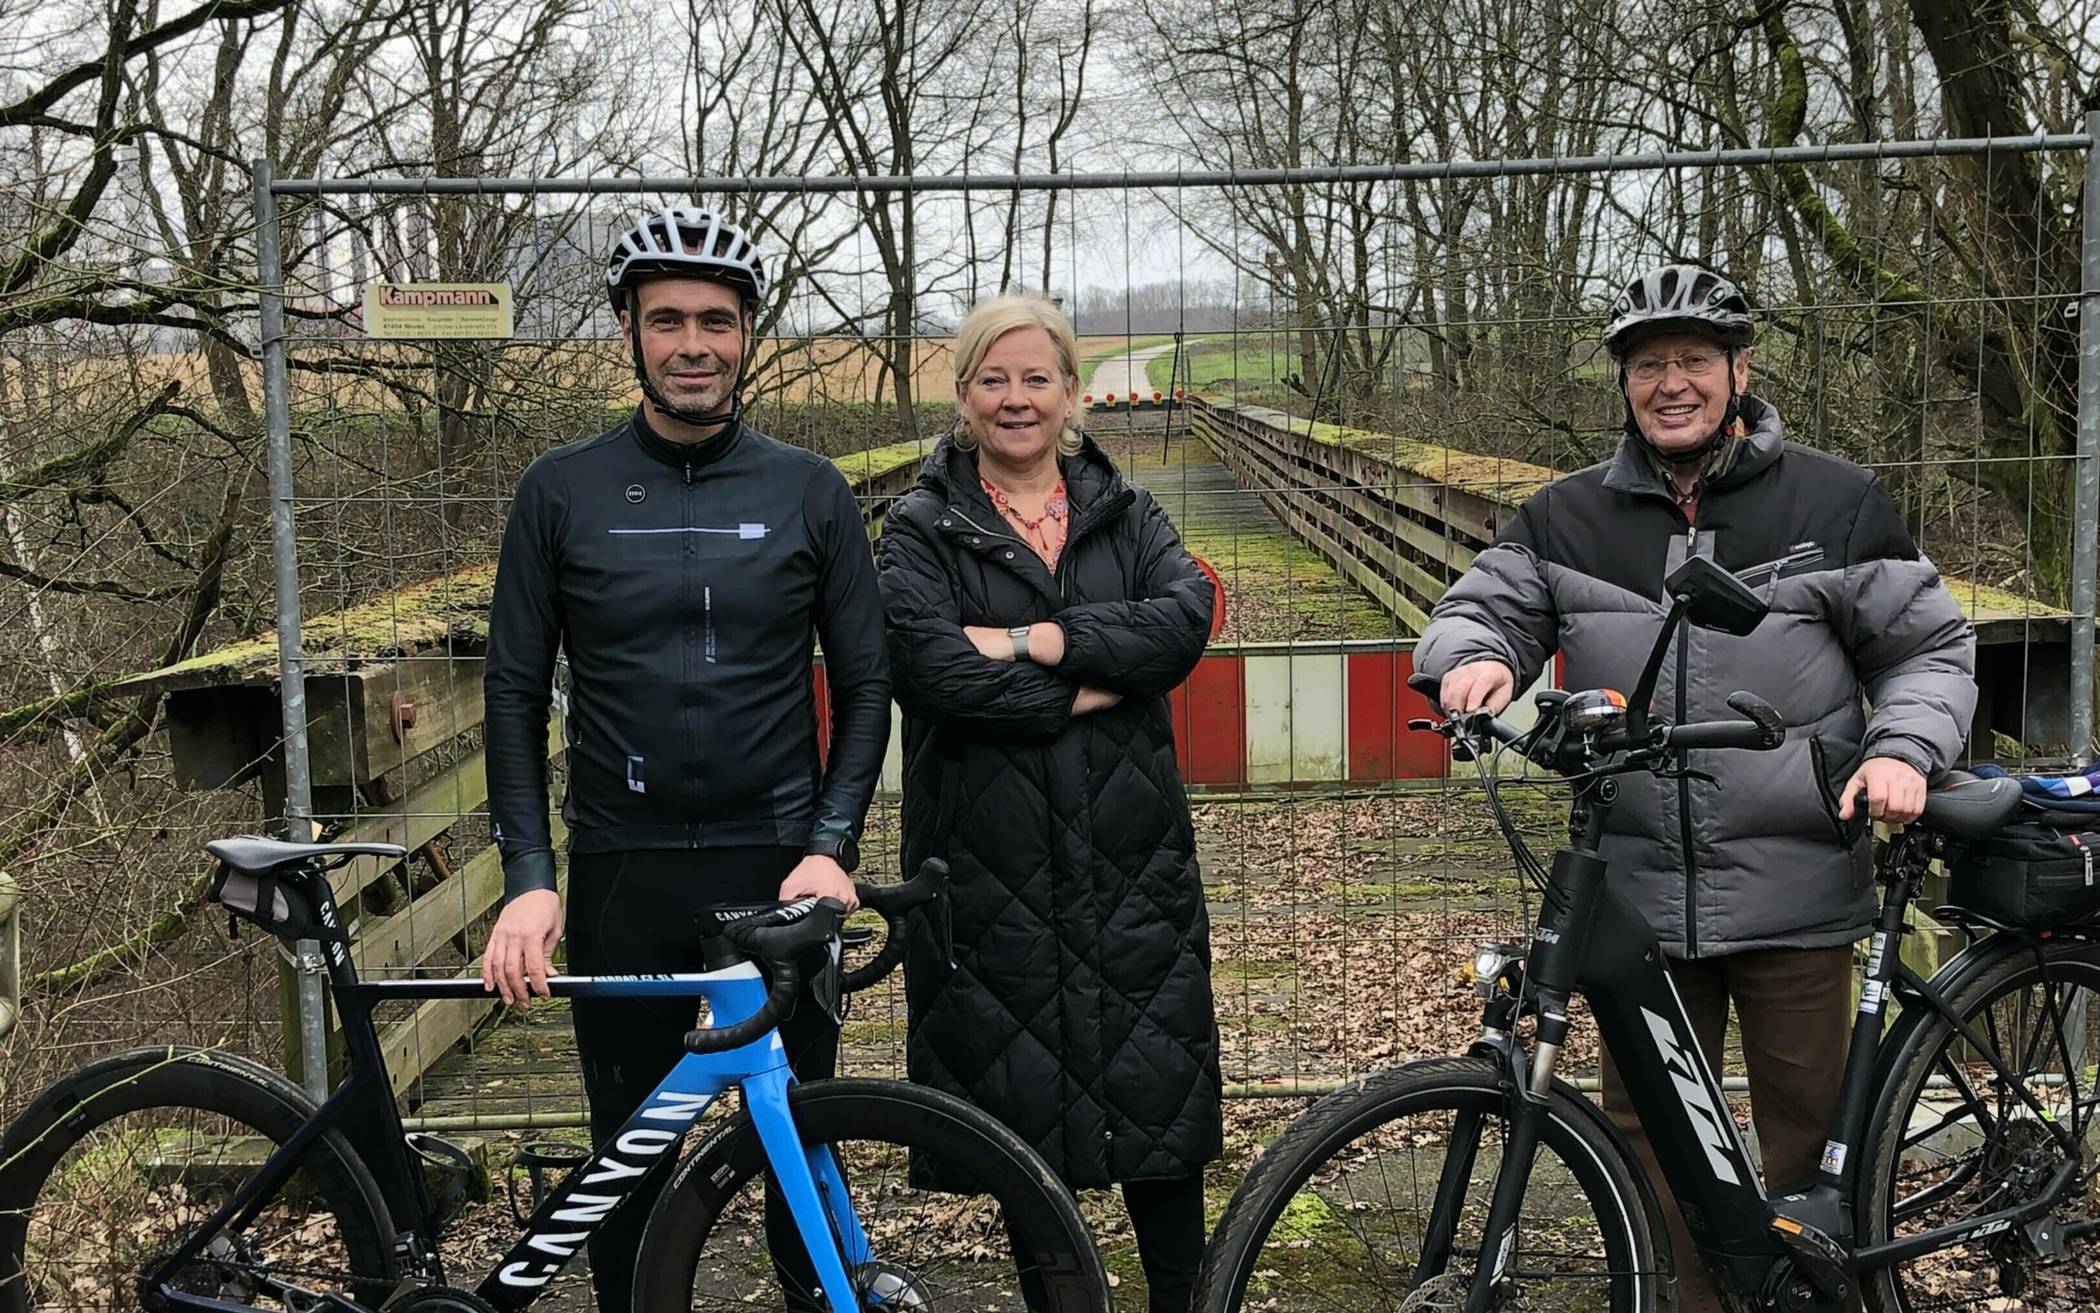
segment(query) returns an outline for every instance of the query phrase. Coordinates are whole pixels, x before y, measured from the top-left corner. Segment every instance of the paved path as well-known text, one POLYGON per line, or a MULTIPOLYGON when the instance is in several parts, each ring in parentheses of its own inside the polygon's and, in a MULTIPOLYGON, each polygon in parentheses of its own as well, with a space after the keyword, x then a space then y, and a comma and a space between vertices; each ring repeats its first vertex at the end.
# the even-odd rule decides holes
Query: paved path
POLYGON ((1148 361, 1173 352, 1174 344, 1168 343, 1143 348, 1102 358, 1096 362, 1082 392, 1099 396, 1105 393, 1127 394, 1135 391, 1148 397, 1154 389, 1145 376, 1148 361))

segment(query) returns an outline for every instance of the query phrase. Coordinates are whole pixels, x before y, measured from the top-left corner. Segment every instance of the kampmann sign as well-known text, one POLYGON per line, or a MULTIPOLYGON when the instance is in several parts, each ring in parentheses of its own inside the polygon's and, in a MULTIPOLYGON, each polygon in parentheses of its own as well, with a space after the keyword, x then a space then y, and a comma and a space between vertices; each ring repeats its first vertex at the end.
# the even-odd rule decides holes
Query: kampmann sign
POLYGON ((380 283, 368 284, 364 300, 364 327, 368 337, 392 339, 461 339, 506 338, 512 337, 512 292, 509 283, 380 283))

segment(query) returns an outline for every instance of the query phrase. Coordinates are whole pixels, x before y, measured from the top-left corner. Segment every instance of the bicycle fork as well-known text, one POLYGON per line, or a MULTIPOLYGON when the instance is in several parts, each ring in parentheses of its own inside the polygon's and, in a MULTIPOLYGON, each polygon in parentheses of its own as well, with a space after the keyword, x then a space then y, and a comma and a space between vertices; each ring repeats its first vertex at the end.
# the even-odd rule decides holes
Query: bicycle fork
POLYGON ((855 1313, 858 1296, 849 1270, 872 1260, 871 1245, 849 1200, 842 1168, 831 1145, 804 1145, 787 1105, 788 1069, 783 1066, 745 1078, 746 1105, 808 1254, 820 1294, 834 1313, 855 1313))
MULTIPOLYGON (((1484 1229, 1482 1247, 1465 1304, 1466 1313, 1490 1313, 1498 1289, 1508 1278, 1517 1243, 1520 1213, 1544 1131, 1557 1060, 1569 1034, 1568 1005, 1581 968, 1581 947, 1588 942, 1607 867, 1592 847, 1562 849, 1556 854, 1547 894, 1533 937, 1525 975, 1538 1022, 1528 1072, 1514 1038, 1504 1048, 1510 1090, 1508 1128, 1484 1229)), ((1432 1225, 1455 1226, 1456 1207, 1445 1213, 1443 1192, 1453 1186, 1449 1156, 1432 1225)), ((1468 1149, 1464 1175, 1455 1184, 1462 1187, 1470 1176, 1472 1150, 1468 1149)), ((1471 1135, 1454 1136, 1454 1152, 1459 1140, 1477 1140, 1477 1126, 1471 1135)))

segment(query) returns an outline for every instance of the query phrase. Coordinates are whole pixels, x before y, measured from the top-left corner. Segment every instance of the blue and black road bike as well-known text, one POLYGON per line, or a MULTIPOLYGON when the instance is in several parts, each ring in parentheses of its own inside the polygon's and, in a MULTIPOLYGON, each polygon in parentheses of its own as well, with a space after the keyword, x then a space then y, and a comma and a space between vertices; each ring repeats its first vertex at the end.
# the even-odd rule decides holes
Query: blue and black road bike
POLYGON ((775 1024, 792 1006, 829 1006, 884 976, 901 956, 908 933, 940 934, 942 915, 899 924, 907 909, 945 912, 945 871, 935 862, 906 885, 858 888, 861 901, 890 925, 881 952, 850 972, 841 965, 842 904, 818 899, 706 915, 694 928, 707 970, 693 974, 551 978, 555 997, 683 997, 707 1002, 710 1024, 688 1033, 685 1056, 612 1138, 592 1149, 534 1208, 519 1237, 472 1290, 449 1285, 439 1246, 472 1174, 468 1156, 445 1140, 404 1132, 372 1013, 383 1002, 484 997, 479 979, 359 980, 326 872, 360 855, 400 859, 402 849, 376 844, 295 844, 244 836, 206 845, 220 866, 211 894, 227 911, 284 938, 320 941, 347 1057, 346 1075, 319 1107, 279 1075, 242 1057, 208 1049, 159 1047, 114 1054, 79 1069, 37 1097, 0 1139, 0 1311, 142 1308, 158 1313, 235 1313, 255 1307, 297 1313, 482 1313, 526 1308, 653 1168, 677 1160, 647 1224, 634 1281, 639 1309, 1012 1310, 1106 1313, 1108 1282, 1071 1196, 1026 1143, 974 1107, 899 1081, 844 1079, 796 1084, 775 1024), (679 1160, 679 1144, 716 1097, 740 1085, 743 1110, 715 1122, 679 1160), (768 1194, 779 1236, 783 1200, 801 1253, 768 1251, 768 1194), (943 1184, 974 1183, 970 1196, 919 1188, 913 1170, 935 1163, 943 1184))

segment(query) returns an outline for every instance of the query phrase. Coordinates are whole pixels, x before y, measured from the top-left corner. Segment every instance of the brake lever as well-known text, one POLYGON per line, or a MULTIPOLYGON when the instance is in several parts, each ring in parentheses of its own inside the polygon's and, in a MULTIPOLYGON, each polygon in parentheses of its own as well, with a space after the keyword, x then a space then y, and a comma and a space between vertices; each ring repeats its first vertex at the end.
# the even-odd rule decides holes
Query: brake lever
POLYGON ((1446 738, 1449 743, 1453 761, 1459 762, 1473 762, 1481 755, 1472 736, 1467 735, 1460 725, 1458 716, 1440 720, 1432 718, 1412 718, 1406 724, 1410 731, 1432 732, 1446 738))

